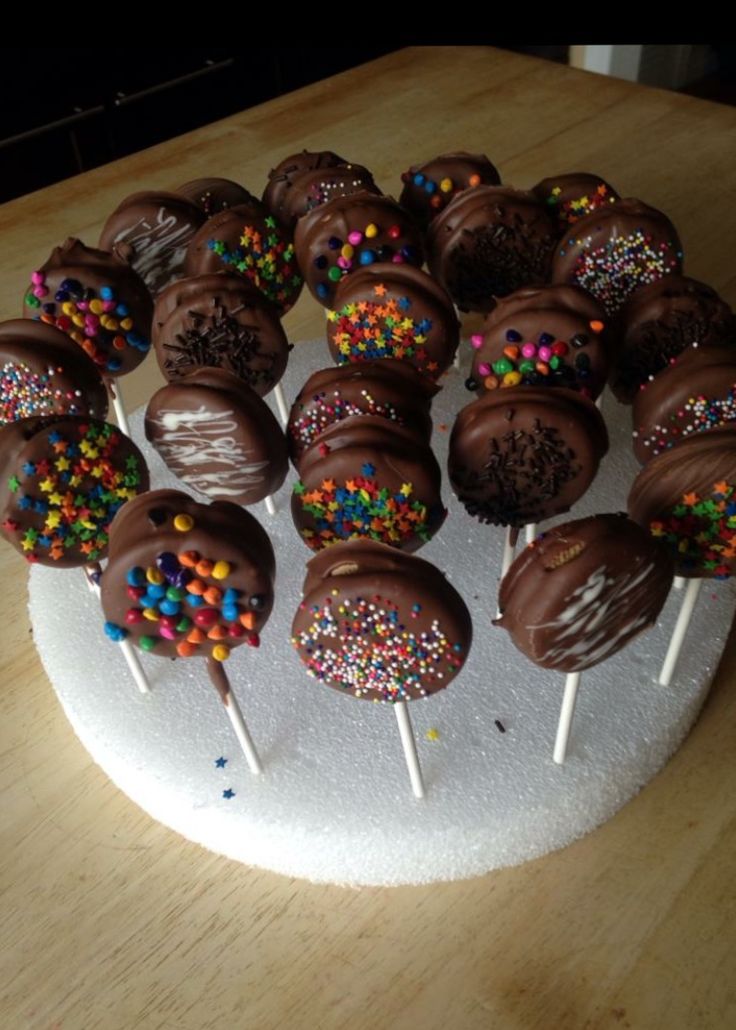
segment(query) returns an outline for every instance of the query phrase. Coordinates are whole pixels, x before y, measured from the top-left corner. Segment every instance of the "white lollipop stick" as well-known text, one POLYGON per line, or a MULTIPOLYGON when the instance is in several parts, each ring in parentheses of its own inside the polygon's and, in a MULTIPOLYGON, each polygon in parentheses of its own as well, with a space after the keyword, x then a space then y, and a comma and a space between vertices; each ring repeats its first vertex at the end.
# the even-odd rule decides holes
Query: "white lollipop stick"
POLYGON ((459 347, 456 351, 452 364, 452 369, 459 371, 460 369, 460 354, 459 347))
MULTIPOLYGON (((515 548, 512 542, 512 533, 513 531, 511 527, 507 527, 505 535, 501 569, 500 580, 503 580, 513 561, 515 548)), ((497 618, 501 616, 500 608, 497 608, 496 615, 497 618)))
POLYGON ((283 391, 280 383, 277 383, 274 389, 274 397, 275 397, 279 415, 285 428, 287 426, 289 417, 289 411, 287 407, 283 391))
POLYGON ((131 433, 125 410, 122 392, 118 382, 110 377, 106 377, 105 382, 112 401, 118 426, 125 435, 130 437, 131 433))
POLYGON ((567 748, 581 676, 580 672, 567 673, 564 691, 553 755, 554 763, 563 764, 566 757, 567 748))
POLYGON ((420 765, 412 728, 406 702, 400 701, 394 704, 403 750, 414 796, 418 798, 424 798, 425 790, 420 765))
POLYGON ((535 539, 537 533, 538 525, 537 523, 528 523, 525 528, 525 540, 527 545, 532 543, 535 539))
POLYGON ((603 398, 603 393, 601 393, 597 398, 595 402, 595 406, 597 407, 599 411, 602 410, 603 398))
POLYGON ((702 583, 702 579, 696 578, 689 580, 665 659, 659 677, 660 685, 669 686, 676 666, 683 643, 702 583))
POLYGON ((265 498, 265 503, 266 509, 270 516, 274 516, 277 512, 273 499, 271 495, 270 495, 265 498))
MULTIPOLYGON (((130 672, 141 693, 146 694, 151 692, 150 685, 137 653, 128 640, 123 640, 118 642, 130 672)), ((100 589, 98 580, 101 570, 98 562, 84 567, 83 571, 89 588, 99 600, 100 596, 100 589)))
POLYGON ((681 590, 685 586, 686 578, 679 576, 675 576, 673 582, 673 588, 677 590, 681 590))
POLYGON ((144 694, 150 693, 150 685, 135 649, 128 640, 121 640, 119 645, 128 666, 130 672, 140 692, 144 694))
POLYGON ((209 657, 206 664, 211 681, 217 690, 224 705, 234 731, 241 746, 251 773, 257 775, 263 773, 263 768, 243 715, 230 685, 229 680, 221 662, 209 657))

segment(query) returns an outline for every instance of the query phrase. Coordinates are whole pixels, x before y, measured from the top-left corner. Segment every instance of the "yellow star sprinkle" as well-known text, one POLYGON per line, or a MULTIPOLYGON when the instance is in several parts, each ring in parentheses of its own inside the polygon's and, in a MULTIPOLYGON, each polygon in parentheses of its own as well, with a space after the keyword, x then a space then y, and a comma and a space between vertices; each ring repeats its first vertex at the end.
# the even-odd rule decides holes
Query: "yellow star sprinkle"
POLYGON ((430 728, 425 735, 427 740, 432 741, 437 741, 440 736, 439 731, 435 728, 430 728))

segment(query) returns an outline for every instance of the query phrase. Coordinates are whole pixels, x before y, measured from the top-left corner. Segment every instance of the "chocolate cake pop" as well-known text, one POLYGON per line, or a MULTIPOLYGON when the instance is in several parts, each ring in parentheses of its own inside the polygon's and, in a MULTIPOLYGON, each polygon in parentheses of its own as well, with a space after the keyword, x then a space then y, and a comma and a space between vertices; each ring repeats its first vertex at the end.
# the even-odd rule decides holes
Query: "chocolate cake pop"
POLYGON ((614 315, 634 290, 671 274, 680 272, 682 265, 682 246, 674 227, 666 215, 636 199, 625 199, 595 211, 578 221, 561 240, 552 260, 551 275, 552 282, 567 282, 582 286, 595 296, 610 315, 614 315))
POLYGON ((429 696, 448 686, 461 669, 470 649, 472 634, 471 618, 463 599, 437 568, 425 561, 368 540, 345 542, 318 554, 308 563, 302 599, 292 624, 292 642, 309 675, 342 693, 361 699, 390 704, 429 696))
POLYGON ((281 222, 283 214, 295 178, 307 171, 346 165, 350 163, 332 151, 312 152, 304 150, 300 153, 288 156, 270 171, 267 184, 261 200, 281 222))
POLYGON ((668 545, 676 563, 676 571, 679 576, 723 579, 731 576, 736 568, 736 426, 731 425, 692 435, 649 461, 635 479, 628 498, 628 509, 632 518, 668 545))
POLYGON ((664 369, 684 350, 696 342, 699 348, 736 343, 736 319, 730 308, 711 287, 694 279, 676 274, 672 274, 636 289, 621 309, 618 317, 619 337, 617 355, 610 383, 612 389, 619 401, 631 404, 642 386, 664 369))
POLYGON ((236 375, 263 397, 281 380, 288 358, 289 344, 274 308, 246 278, 222 273, 216 273, 177 280, 158 295, 154 311, 153 340, 157 360, 165 377, 173 381, 199 367, 220 367, 236 375))
POLYGON ((545 178, 532 188, 532 192, 544 203, 548 210, 558 222, 560 234, 565 233, 569 227, 587 215, 620 199, 618 194, 605 180, 591 173, 576 172, 545 178))
POLYGON ((183 196, 189 201, 197 206, 204 214, 207 219, 221 211, 250 201, 252 197, 248 190, 231 180, 223 178, 214 177, 191 180, 177 187, 174 192, 183 196))
POLYGON ((601 414, 592 402, 577 392, 563 388, 548 390, 527 387, 512 392, 497 391, 485 393, 459 412, 451 435, 448 467, 452 488, 469 513, 483 522, 514 527, 536 522, 567 511, 587 490, 608 447, 608 437, 601 414))
POLYGON ((368 364, 332 367, 315 372, 303 386, 292 407, 287 428, 290 456, 297 465, 304 451, 318 441, 323 433, 336 423, 356 417, 371 416, 381 425, 388 424, 410 430, 419 443, 428 443, 431 433, 430 402, 438 388, 406 362, 387 359, 378 359, 368 364))
POLYGON ((549 263, 557 238, 556 225, 542 203, 531 193, 500 186, 479 186, 461 193, 431 222, 427 239, 428 265, 431 272, 443 285, 461 310, 488 312, 494 307, 496 299, 525 286, 541 284, 547 279, 549 263))
POLYGON ((501 583, 499 599, 500 617, 493 622, 508 631, 516 647, 539 666, 568 673, 582 671, 608 658, 626 645, 633 637, 654 624, 672 586, 673 568, 668 552, 645 531, 623 513, 594 516, 559 525, 542 534, 519 554, 501 583))
POLYGON ((632 410, 634 454, 640 462, 644 463, 692 435, 736 421, 736 346, 725 347, 692 347, 685 351, 669 366, 661 372, 636 395, 632 410))
POLYGON ((24 316, 56 327, 71 337, 106 375, 117 376, 131 372, 144 359, 150 348, 152 301, 144 283, 128 262, 131 252, 129 247, 116 247, 112 253, 87 247, 77 239, 69 237, 62 246, 54 248, 49 258, 31 277, 31 283, 24 297, 24 316))
POLYGON ((519 289, 500 301, 486 319, 483 332, 471 337, 473 356, 468 388, 492 391, 519 386, 562 386, 580 390, 585 396, 595 399, 604 389, 609 363, 610 343, 606 315, 591 295, 579 288, 566 285, 519 289))
POLYGON ((197 503, 181 491, 157 490, 139 497, 115 521, 111 529, 109 561, 101 582, 101 598, 108 636, 113 640, 127 639, 142 650, 163 657, 204 657, 222 663, 239 644, 259 645, 259 633, 269 617, 273 603, 274 555, 268 536, 257 521, 239 506, 222 500, 209 505, 197 503))
POLYGON ((497 170, 484 154, 471 154, 463 151, 443 154, 422 164, 411 166, 401 177, 404 184, 399 200, 400 204, 408 210, 425 231, 433 218, 461 191, 480 185, 499 185, 501 181, 497 170))
POLYGON ((299 220, 295 233, 295 245, 298 262, 310 292, 324 306, 334 307, 335 295, 339 281, 361 268, 376 262, 389 262, 420 266, 423 261, 423 248, 420 233, 410 216, 391 198, 363 193, 338 197, 314 209, 299 220))
POLYGON ((301 455, 298 465, 300 479, 294 486, 292 513, 297 530, 310 548, 316 550, 342 540, 364 537, 409 551, 416 550, 431 538, 447 516, 440 496, 441 472, 429 445, 417 443, 410 432, 397 426, 376 425, 376 418, 359 416, 336 424, 320 435, 319 440, 301 455))
POLYGON ((249 281, 272 303, 282 316, 297 300, 302 287, 302 279, 295 261, 294 248, 290 235, 280 226, 264 204, 252 197, 248 202, 222 211, 208 219, 192 239, 186 255, 184 270, 186 276, 199 276, 220 271, 228 271, 249 281))
POLYGON ((148 472, 144 459, 135 444, 114 426, 99 420, 66 416, 30 418, 8 424, 0 430, 0 529, 8 541, 30 562, 59 567, 83 566, 102 559, 107 551, 109 526, 114 516, 125 503, 149 488, 148 472))
POLYGON ((286 440, 274 415, 258 394, 234 375, 218 368, 200 368, 159 389, 150 400, 145 414, 145 434, 169 469, 188 487, 212 500, 227 500, 244 505, 256 503, 276 492, 284 482, 288 466, 286 440))
POLYGON ((334 308, 327 313, 327 341, 334 360, 340 364, 373 361, 380 358, 396 358, 412 364, 435 380, 452 364, 459 341, 459 325, 450 297, 438 283, 420 269, 406 264, 394 264, 380 262, 364 267, 343 278, 338 285, 334 297, 334 308))
POLYGON ((107 392, 97 367, 65 333, 51 325, 25 319, 14 319, 0 324, 0 426, 24 418, 48 415, 84 415, 104 420, 108 409, 107 392))
POLYGON ((279 209, 279 220, 291 233, 295 229, 298 219, 317 207, 339 196, 348 196, 362 191, 379 196, 382 192, 375 183, 372 174, 361 165, 342 164, 325 168, 305 170, 291 176, 290 187, 284 196, 279 209))
POLYGON ((127 244, 133 248, 132 266, 141 277, 152 294, 156 294, 181 272, 188 245, 205 218, 201 209, 179 194, 160 191, 146 191, 135 193, 125 198, 107 219, 100 236, 99 246, 104 250, 112 250, 116 246, 127 244))

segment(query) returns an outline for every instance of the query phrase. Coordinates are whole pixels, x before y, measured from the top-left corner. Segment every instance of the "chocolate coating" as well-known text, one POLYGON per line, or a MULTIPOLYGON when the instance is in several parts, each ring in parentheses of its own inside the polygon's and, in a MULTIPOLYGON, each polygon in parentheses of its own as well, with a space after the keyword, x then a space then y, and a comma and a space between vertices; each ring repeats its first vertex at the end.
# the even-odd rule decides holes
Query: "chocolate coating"
POLYGON ((127 244, 133 248, 132 265, 154 296, 181 272, 187 248, 193 236, 204 220, 204 214, 197 206, 178 193, 158 191, 136 192, 125 198, 107 219, 100 236, 99 246, 105 250, 111 250, 116 246, 127 244))
POLYGON ((674 363, 662 371, 636 395, 632 410, 634 454, 642 464, 693 434, 705 431, 736 421, 736 347, 705 347, 694 346, 683 352, 674 363))
POLYGON ((27 319, 15 319, 0 323, 0 426, 23 418, 50 415, 85 415, 104 420, 108 409, 108 395, 99 371, 93 362, 65 333, 51 325, 27 319))
POLYGON ((459 340, 459 325, 451 299, 439 284, 419 268, 406 264, 401 265, 381 262, 359 269, 341 280, 335 293, 333 310, 327 312, 327 342, 334 360, 340 364, 359 362, 371 362, 379 358, 396 358, 413 365, 435 380, 453 363, 459 340))
POLYGON ((596 475, 599 463, 608 448, 608 437, 602 416, 593 403, 579 393, 563 388, 548 390, 525 387, 511 392, 497 391, 484 394, 460 411, 452 430, 448 466, 452 488, 469 513, 483 522, 515 527, 543 520, 567 511, 585 492, 596 475))
POLYGON ((66 416, 21 419, 0 428, 0 529, 7 540, 30 562, 59 567, 81 566, 102 559, 107 551, 109 526, 114 516, 127 501, 149 488, 148 468, 137 446, 114 426, 99 420, 66 416))
POLYGON ((183 196, 201 210, 207 219, 223 210, 240 204, 249 203, 253 198, 249 191, 234 181, 223 178, 213 177, 190 180, 177 187, 174 192, 183 196))
POLYGON ((115 248, 112 253, 87 247, 77 238, 68 238, 63 245, 55 248, 46 262, 35 272, 24 297, 24 317, 38 320, 61 329, 83 349, 104 374, 114 376, 128 373, 139 365, 150 349, 152 301, 144 282, 129 264, 130 248, 123 246, 115 248))
POLYGON ((278 219, 282 220, 283 210, 295 178, 304 172, 319 169, 325 169, 350 163, 332 151, 312 152, 304 150, 300 153, 290 155, 281 161, 269 174, 268 181, 261 200, 278 219))
POLYGON ((524 385, 541 387, 562 386, 580 390, 584 395, 595 399, 603 390, 608 372, 610 344, 607 318, 600 306, 591 295, 579 288, 567 284, 518 290, 499 301, 496 307, 486 318, 483 334, 471 337, 473 352, 470 380, 466 384, 470 389, 495 390, 524 385))
POLYGON ((555 223, 540 201, 531 193, 498 186, 480 186, 460 193, 431 223, 427 239, 429 270, 443 285, 461 310, 488 312, 494 307, 496 298, 504 296, 522 287, 543 283, 547 277, 549 262, 557 240, 555 223))
POLYGON ((291 237, 276 221, 265 206, 254 197, 249 202, 222 211, 210 218, 194 236, 187 252, 184 269, 186 276, 197 276, 223 271, 242 276, 260 291, 276 308, 282 316, 297 300, 302 288, 302 278, 296 265, 291 237))
POLYGON ((267 404, 249 387, 234 375, 217 368, 201 368, 159 389, 150 400, 145 414, 145 434, 169 469, 189 488, 211 500, 227 500, 244 505, 253 504, 276 492, 284 482, 288 466, 286 442, 283 431, 267 404))
POLYGON ((682 265, 682 246, 674 226, 666 215, 636 199, 624 199, 581 218, 560 241, 552 261, 551 278, 553 282, 568 282, 582 286, 594 295, 610 315, 614 314, 632 293, 640 287, 673 273, 680 273, 682 265))
POLYGON ((412 165, 401 177, 404 184, 399 200, 400 204, 408 210, 425 231, 433 218, 462 190, 480 185, 499 185, 501 181, 497 169, 484 154, 473 154, 461 151, 440 155, 422 164, 412 165))
POLYGON ((336 198, 311 211, 298 221, 295 233, 295 245, 298 262, 310 292, 323 305, 333 307, 337 286, 341 279, 363 267, 378 262, 390 262, 420 266, 423 262, 423 247, 419 230, 409 215, 392 199, 363 192, 336 198))
POLYGON ((509 631, 514 645, 539 666, 567 673, 586 670, 621 650, 633 637, 655 624, 673 582, 673 564, 666 550, 625 514, 603 514, 556 526, 544 533, 518 555, 501 583, 499 598, 500 617, 493 623, 509 631))
POLYGON ((418 443, 429 443, 431 432, 430 402, 438 388, 406 362, 389 359, 379 359, 368 364, 332 367, 315 372, 307 381, 294 401, 287 426, 290 457, 297 464, 304 451, 318 441, 322 433, 336 423, 358 416, 368 416, 376 419, 379 424, 387 423, 410 430, 418 443))
POLYGON ((619 313, 620 345, 610 384, 618 400, 631 404, 641 386, 664 369, 684 350, 696 342, 700 348, 736 343, 736 319, 730 308, 711 287, 694 279, 674 273, 638 289, 631 295, 619 313))
POLYGON ((347 196, 360 192, 366 192, 380 196, 382 192, 374 182, 372 174, 364 166, 352 164, 343 164, 335 166, 306 170, 292 176, 289 187, 285 193, 279 211, 279 219, 292 233, 299 218, 315 208, 338 196, 347 196))
POLYGON ((318 554, 308 563, 301 603, 293 619, 292 642, 309 675, 343 693, 374 702, 391 703, 426 697, 446 687, 463 667, 472 641, 472 621, 463 599, 434 565, 377 543, 363 540, 343 543, 318 554))
POLYGON ((677 574, 686 577, 728 578, 736 566, 736 426, 730 425, 691 436, 653 459, 637 474, 628 499, 628 509, 632 518, 668 545, 675 560, 677 574))
POLYGON ((162 657, 201 657, 224 661, 233 647, 243 644, 259 646, 259 634, 272 610, 275 558, 268 535, 253 517, 237 505, 221 501, 209 505, 197 503, 184 492, 158 489, 138 498, 117 516, 111 528, 109 561, 101 581, 101 604, 107 621, 105 629, 112 640, 126 639, 146 651, 162 657), (150 610, 155 619, 143 614, 150 610))
POLYGON ((447 516, 440 496, 441 472, 429 445, 418 444, 409 432, 399 427, 379 425, 373 417, 358 416, 334 425, 319 437, 319 441, 301 455, 298 467, 300 479, 294 486, 292 513, 297 530, 311 549, 318 550, 342 540, 365 537, 409 551, 416 550, 431 538, 447 516))
POLYGON ((262 396, 268 393, 282 377, 287 364, 289 345, 275 309, 247 279, 223 273, 216 273, 177 280, 159 295, 154 310, 153 341, 157 360, 164 376, 173 381, 199 367, 220 367, 236 375, 262 396))
POLYGON ((532 192, 542 201, 558 223, 560 234, 565 233, 570 225, 574 224, 587 215, 620 199, 619 194, 605 180, 594 174, 583 172, 574 172, 543 179, 532 188, 532 192))

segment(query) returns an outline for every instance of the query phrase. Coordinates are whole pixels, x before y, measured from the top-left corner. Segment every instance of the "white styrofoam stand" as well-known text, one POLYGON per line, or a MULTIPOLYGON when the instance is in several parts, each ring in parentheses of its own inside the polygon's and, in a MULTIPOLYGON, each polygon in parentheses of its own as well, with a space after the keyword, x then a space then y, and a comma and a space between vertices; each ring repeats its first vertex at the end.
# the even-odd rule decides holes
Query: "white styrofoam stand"
MULTIPOLYGON (((568 844, 608 819, 660 769, 688 732, 706 695, 728 633, 736 601, 733 582, 705 583, 671 688, 656 683, 683 594, 673 591, 657 626, 618 655, 583 675, 566 763, 556 766, 552 753, 565 677, 535 667, 514 648, 505 632, 492 627, 504 532, 472 521, 445 486, 450 513, 442 531, 419 553, 442 569, 464 596, 473 616, 475 639, 465 669, 445 692, 409 705, 428 795, 421 801, 412 796, 394 715, 389 708, 343 696, 307 677, 289 642, 291 621, 300 597, 304 564, 311 554, 293 529, 289 507, 293 471, 276 499, 278 514, 269 517, 262 504, 251 509, 271 533, 278 564, 275 607, 258 649, 237 648, 226 666, 265 768, 263 776, 252 776, 201 660, 171 661, 141 656, 154 690, 143 697, 132 681, 120 651, 103 634, 103 618, 81 572, 33 567, 30 586, 30 610, 36 643, 50 679, 80 740, 113 781, 149 814, 186 837, 236 860, 315 881, 349 884, 406 884, 463 878, 527 860, 568 844)), ((604 407, 613 445, 590 492, 566 519, 595 512, 622 510, 637 467, 629 448, 629 412, 607 394, 604 407)), ((463 387, 465 372, 450 371, 433 406, 435 450, 443 468, 454 413, 473 398, 463 387)), ((312 370, 330 364, 325 343, 296 345, 283 386, 289 403, 312 370)), ((154 486, 178 486, 155 453, 145 446, 154 486)), ((142 443, 142 413, 131 418, 134 437, 142 443)))

